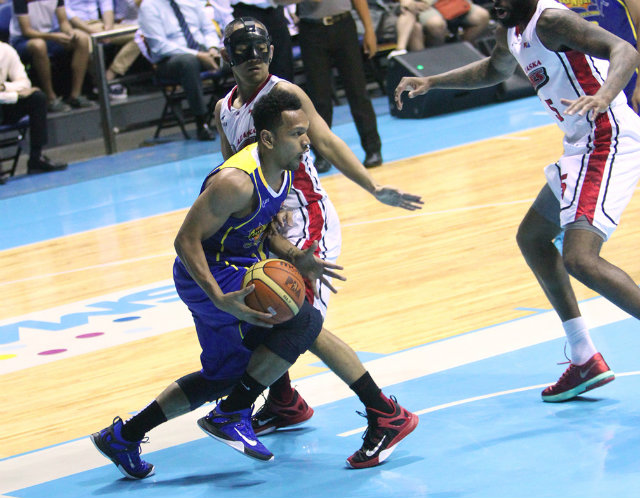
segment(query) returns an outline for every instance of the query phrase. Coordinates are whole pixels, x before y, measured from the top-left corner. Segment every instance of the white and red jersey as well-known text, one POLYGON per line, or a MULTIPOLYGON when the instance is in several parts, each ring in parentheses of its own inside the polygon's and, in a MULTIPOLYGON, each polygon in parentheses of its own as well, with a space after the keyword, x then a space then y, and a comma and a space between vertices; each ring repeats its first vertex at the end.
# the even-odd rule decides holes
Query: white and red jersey
MULTIPOLYGON (((609 65, 608 61, 594 58, 577 51, 556 52, 548 50, 538 38, 536 31, 537 22, 543 11, 550 8, 568 10, 567 7, 553 0, 539 0, 536 10, 524 31, 520 33, 517 27, 508 29, 507 36, 509 50, 527 75, 545 108, 564 133, 569 142, 576 143, 594 133, 594 123, 583 116, 576 115, 570 116, 563 113, 565 107, 559 100, 564 99, 574 100, 583 95, 594 95, 607 77, 609 65)), ((627 104, 622 91, 611 104, 611 108, 627 104)))
POLYGON ((627 104, 626 98, 622 92, 617 95, 606 111, 594 117, 592 111, 583 116, 565 114, 561 99, 573 100, 585 95, 593 95, 600 89, 608 74, 609 62, 594 58, 578 51, 555 52, 544 47, 536 33, 537 22, 545 9, 568 9, 554 0, 539 0, 534 14, 522 33, 516 28, 511 28, 506 32, 509 49, 529 78, 544 106, 564 133, 564 153, 557 163, 548 166, 545 171, 549 186, 559 201, 559 224, 564 227, 583 219, 599 230, 606 240, 614 232, 640 178, 640 119, 627 104))
MULTIPOLYGON (((271 74, 267 79, 258 89, 252 97, 239 108, 232 106, 237 94, 237 85, 224 97, 220 115, 221 124, 226 137, 235 154, 247 145, 256 141, 256 132, 252 115, 252 111, 255 104, 260 98, 268 93, 280 82, 285 80, 271 74)), ((295 173, 293 187, 291 192, 284 204, 286 208, 291 209, 327 198, 327 195, 321 185, 309 151, 304 156, 299 168, 295 173)))
MULTIPOLYGON (((284 235, 289 241, 301 249, 309 247, 315 240, 319 243, 316 253, 321 259, 335 262, 341 250, 341 237, 339 220, 334 207, 320 183, 310 152, 306 152, 295 174, 292 186, 283 206, 293 212, 293 226, 286 228, 284 235)), ((224 97, 220 112, 220 119, 224 133, 235 154, 247 145, 256 141, 256 132, 252 114, 253 107, 258 100, 269 92, 280 82, 285 80, 270 74, 267 79, 257 90, 253 96, 239 108, 232 106, 238 92, 237 85, 224 97)), ((307 287, 308 300, 325 315, 330 291, 325 285, 319 285, 319 299, 314 297, 313 292, 307 287)))

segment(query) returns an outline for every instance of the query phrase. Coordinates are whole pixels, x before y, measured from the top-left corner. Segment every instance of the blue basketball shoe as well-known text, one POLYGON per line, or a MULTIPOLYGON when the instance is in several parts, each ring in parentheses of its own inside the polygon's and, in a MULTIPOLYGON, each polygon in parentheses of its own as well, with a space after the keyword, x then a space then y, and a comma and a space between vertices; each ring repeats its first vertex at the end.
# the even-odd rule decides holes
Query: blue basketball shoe
POLYGON ((201 429, 210 436, 228 445, 247 456, 263 461, 268 461, 273 460, 274 456, 258 439, 252 427, 251 419, 252 413, 252 408, 227 413, 222 411, 219 405, 207 415, 197 421, 201 429))
POLYGON ((90 436, 92 442, 100 452, 114 463, 124 476, 133 479, 142 479, 154 474, 154 466, 151 464, 142 460, 140 456, 141 450, 140 444, 144 441, 131 442, 127 441, 122 437, 121 432, 124 423, 120 417, 116 417, 110 426, 90 436))

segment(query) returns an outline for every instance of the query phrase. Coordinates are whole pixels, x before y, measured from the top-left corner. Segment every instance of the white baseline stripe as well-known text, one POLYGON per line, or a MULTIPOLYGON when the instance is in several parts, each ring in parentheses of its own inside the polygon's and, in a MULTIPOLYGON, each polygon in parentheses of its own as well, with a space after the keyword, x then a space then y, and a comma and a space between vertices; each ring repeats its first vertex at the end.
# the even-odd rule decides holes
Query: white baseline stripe
MULTIPOLYGON (((540 384, 537 385, 503 391, 488 394, 464 399, 439 405, 414 412, 414 414, 419 415, 425 414, 460 405, 504 395, 531 390, 544 388, 550 384, 540 384)), ((346 437, 363 432, 367 428, 364 426, 359 428, 338 434, 337 436, 346 437)))
MULTIPOLYGON (((390 355, 367 362, 365 366, 382 387, 407 381, 558 338, 564 335, 559 319, 552 311, 535 315, 390 355)), ((0 473, 4 476, 0 485, 0 495, 105 465, 109 462, 97 452, 88 438, 78 440, 0 461, 0 473)), ((145 453, 163 449, 205 437, 194 421, 209 410, 205 406, 195 412, 172 420, 155 429, 152 434, 152 442, 144 446, 145 453)), ((295 381, 297 388, 312 406, 318 406, 353 396, 353 392, 332 373, 328 372, 295 381)), ((602 298, 596 298, 580 304, 583 314, 591 327, 596 327, 626 319, 630 316, 602 298)))
MULTIPOLYGON (((413 412, 414 414, 419 415, 430 413, 444 409, 486 399, 525 391, 532 390, 542 389, 551 384, 541 384, 525 387, 507 390, 469 398, 443 404, 413 412)), ((368 427, 363 426, 362 427, 338 434, 338 436, 345 437, 361 433, 368 427)), ((620 373, 615 373, 616 377, 624 377, 628 376, 639 375, 640 371, 630 371, 632 372, 620 373)))

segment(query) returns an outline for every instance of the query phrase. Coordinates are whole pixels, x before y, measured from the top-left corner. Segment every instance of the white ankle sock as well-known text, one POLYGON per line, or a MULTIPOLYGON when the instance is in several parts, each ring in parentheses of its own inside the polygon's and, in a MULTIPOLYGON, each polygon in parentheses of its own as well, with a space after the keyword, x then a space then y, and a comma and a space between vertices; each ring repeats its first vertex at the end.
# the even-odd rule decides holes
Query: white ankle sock
POLYGON ((590 337, 589 331, 583 317, 578 317, 562 323, 571 351, 571 362, 576 365, 581 365, 588 361, 597 351, 590 337))

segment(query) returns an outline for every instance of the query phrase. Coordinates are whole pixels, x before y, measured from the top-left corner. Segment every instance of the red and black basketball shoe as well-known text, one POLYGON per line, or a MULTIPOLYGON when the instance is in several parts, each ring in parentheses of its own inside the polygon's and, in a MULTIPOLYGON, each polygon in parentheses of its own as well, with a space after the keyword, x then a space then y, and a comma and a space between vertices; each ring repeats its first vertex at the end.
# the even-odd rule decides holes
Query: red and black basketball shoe
POLYGON ((576 365, 572 363, 565 371, 557 382, 543 390, 541 394, 543 401, 548 402, 560 402, 568 400, 577 396, 585 392, 602 386, 614 380, 615 376, 614 372, 610 369, 600 353, 595 353, 587 362, 582 365, 576 365))
POLYGON ((273 432, 277 429, 291 427, 299 425, 311 418, 314 412, 294 388, 294 394, 290 403, 282 404, 270 396, 262 407, 252 418, 252 426, 256 435, 264 435, 273 432))
POLYGON ((419 417, 400 406, 392 395, 390 399, 393 413, 385 413, 370 408, 366 408, 366 416, 368 420, 368 427, 363 436, 364 441, 362 447, 347 459, 347 464, 353 468, 366 468, 378 465, 388 458, 399 442, 414 430, 418 424, 419 417))

